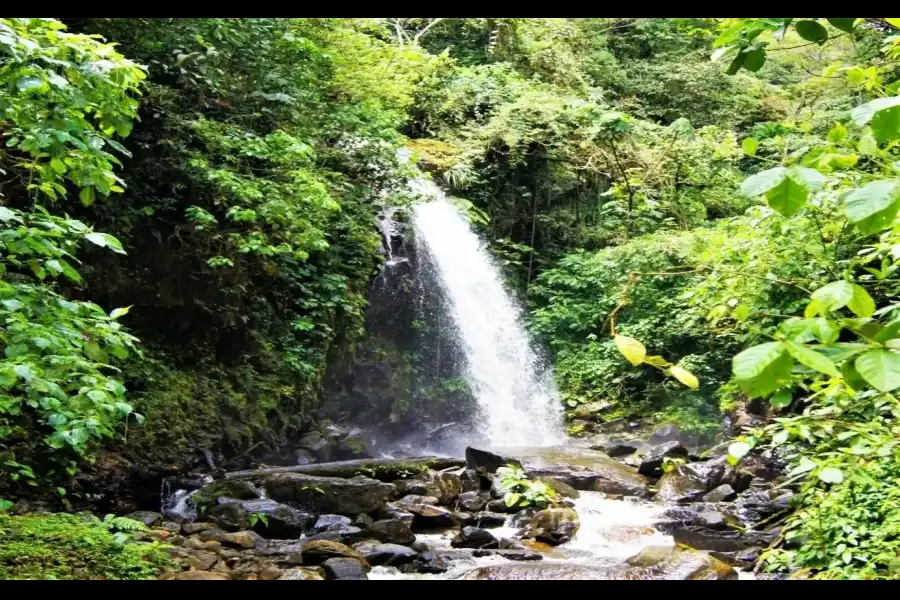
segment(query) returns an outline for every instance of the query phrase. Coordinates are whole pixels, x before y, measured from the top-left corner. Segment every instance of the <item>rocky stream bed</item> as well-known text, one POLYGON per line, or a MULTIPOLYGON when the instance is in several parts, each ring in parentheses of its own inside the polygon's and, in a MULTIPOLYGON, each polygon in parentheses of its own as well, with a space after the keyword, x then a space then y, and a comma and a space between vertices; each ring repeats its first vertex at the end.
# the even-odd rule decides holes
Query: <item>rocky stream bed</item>
POLYGON ((788 508, 789 492, 775 488, 776 473, 764 463, 730 467, 722 451, 700 456, 679 441, 677 429, 663 427, 644 440, 603 434, 551 448, 466 448, 465 458, 429 457, 359 459, 232 472, 195 490, 174 490, 160 512, 142 511, 130 514, 151 528, 136 535, 141 542, 162 541, 182 571, 167 573, 165 579, 222 579, 296 580, 301 579, 697 579, 724 580, 753 578, 752 568, 761 551, 780 536, 777 528, 765 529, 765 523, 788 508), (499 466, 519 465, 530 478, 544 481, 564 499, 556 506, 544 509, 506 507, 495 474, 499 466))

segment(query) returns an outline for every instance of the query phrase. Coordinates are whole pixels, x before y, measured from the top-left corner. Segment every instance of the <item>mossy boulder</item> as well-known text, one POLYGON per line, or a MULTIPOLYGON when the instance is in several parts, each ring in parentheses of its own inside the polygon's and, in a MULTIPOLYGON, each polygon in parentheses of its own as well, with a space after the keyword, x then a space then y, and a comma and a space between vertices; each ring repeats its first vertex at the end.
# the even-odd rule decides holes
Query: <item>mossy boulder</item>
POLYGON ((333 477, 319 477, 296 473, 282 473, 265 478, 262 483, 272 499, 281 502, 287 502, 299 507, 303 510, 316 514, 332 513, 346 515, 375 512, 384 507, 394 490, 392 485, 364 477, 355 477, 348 479, 333 477))

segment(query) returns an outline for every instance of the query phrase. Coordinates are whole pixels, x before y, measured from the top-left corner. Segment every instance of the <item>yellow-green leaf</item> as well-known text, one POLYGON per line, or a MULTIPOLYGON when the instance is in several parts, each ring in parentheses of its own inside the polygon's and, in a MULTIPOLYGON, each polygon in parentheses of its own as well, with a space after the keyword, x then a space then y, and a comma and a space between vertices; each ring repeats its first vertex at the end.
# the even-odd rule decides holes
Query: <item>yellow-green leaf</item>
POLYGON ((662 357, 653 355, 645 357, 644 362, 651 365, 659 367, 668 367, 672 364, 662 357))
POLYGON ((699 389, 699 380, 691 373, 685 369, 674 364, 669 370, 671 375, 683 384, 692 389, 699 389))
POLYGON ((631 337, 616 335, 614 341, 618 349, 631 364, 636 366, 641 364, 644 360, 646 356, 646 348, 641 342, 631 337))
POLYGON ((759 144, 757 140, 753 138, 745 138, 742 142, 741 146, 744 153, 749 156, 755 156, 757 152, 758 146, 759 144))
POLYGON ((789 353, 799 362, 810 368, 834 377, 840 376, 837 368, 833 362, 821 354, 814 351, 803 345, 787 340, 784 342, 789 353))

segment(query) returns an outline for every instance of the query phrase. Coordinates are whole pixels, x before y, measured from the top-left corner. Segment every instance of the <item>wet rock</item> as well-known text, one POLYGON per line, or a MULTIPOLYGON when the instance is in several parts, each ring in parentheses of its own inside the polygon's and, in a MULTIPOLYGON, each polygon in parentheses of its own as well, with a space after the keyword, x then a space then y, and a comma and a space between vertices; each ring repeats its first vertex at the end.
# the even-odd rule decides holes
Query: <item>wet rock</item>
POLYGON ((538 511, 533 508, 527 508, 519 511, 512 516, 510 520, 510 526, 512 527, 521 528, 527 525, 538 511))
POLYGON ((160 513, 149 511, 136 511, 126 515, 126 517, 140 522, 149 527, 153 527, 162 521, 163 517, 160 513))
POLYGON ((738 578, 737 572, 727 564, 715 558, 704 552, 667 546, 652 546, 644 548, 641 552, 627 560, 625 564, 645 571, 647 578, 667 580, 734 580, 738 578))
POLYGON ((250 531, 237 531, 239 532, 223 533, 218 535, 216 540, 224 545, 237 548, 251 549, 264 544, 265 540, 260 536, 254 532, 250 531))
POLYGON ((314 532, 320 533, 327 530, 331 527, 337 525, 341 525, 348 526, 352 524, 352 520, 347 516, 332 514, 326 514, 318 517, 313 527, 314 532))
POLYGON ((513 539, 507 538, 500 538, 499 543, 499 548, 507 550, 526 550, 525 546, 519 542, 513 539))
POLYGON ((689 451, 678 441, 666 441, 650 447, 649 451, 644 455, 638 468, 638 472, 642 475, 656 477, 662 475, 662 466, 665 458, 681 458, 686 459, 689 451))
POLYGON ((249 516, 238 501, 232 501, 224 504, 220 504, 210 509, 206 516, 212 522, 221 529, 228 531, 236 531, 250 528, 249 516))
POLYGON ((597 491, 613 494, 644 497, 648 495, 647 479, 626 466, 622 465, 601 452, 577 448, 519 448, 477 449, 469 446, 466 450, 467 467, 474 469, 483 468, 488 472, 493 472, 501 466, 512 464, 521 466, 526 473, 533 478, 550 477, 563 482, 578 490, 597 491))
POLYGON ((264 485, 272 499, 281 502, 289 502, 306 511, 318 514, 331 513, 350 515, 375 512, 384 507, 393 492, 393 486, 371 479, 359 476, 348 479, 313 476, 295 473, 284 473, 270 476, 264 480, 264 485))
POLYGON ((371 565, 378 565, 393 566, 412 562, 418 557, 418 553, 413 549, 403 545, 386 543, 387 544, 379 544, 364 554, 366 559, 371 565))
POLYGON ((789 490, 761 490, 750 492, 740 495, 729 505, 723 510, 726 516, 743 527, 749 527, 754 525, 765 518, 780 512, 791 510, 791 500, 794 494, 789 490))
POLYGON ((509 513, 511 514, 519 510, 516 505, 508 506, 505 501, 501 499, 492 500, 486 504, 485 508, 488 512, 497 513, 509 513))
POLYGON ((545 484, 562 497, 565 498, 577 499, 580 495, 579 491, 566 483, 558 479, 550 477, 542 477, 537 479, 545 484))
POLYGON ((427 487, 424 482, 416 480, 398 480, 393 483, 395 490, 394 497, 401 498, 407 495, 413 495, 422 496, 427 495, 427 487))
POLYGON ((695 549, 720 552, 735 552, 758 546, 768 546, 777 536, 767 532, 715 531, 701 527, 690 526, 676 529, 671 533, 675 542, 695 549))
POLYGON ((410 512, 404 510, 396 506, 393 503, 389 503, 377 513, 380 520, 399 520, 411 524, 415 516, 410 512))
POLYGON ((326 560, 322 564, 326 580, 367 580, 366 570, 360 562, 351 558, 331 558, 326 560))
POLYGON ((320 432, 310 432, 302 437, 298 442, 299 448, 309 453, 318 460, 323 462, 334 460, 329 442, 320 432))
POLYGON ((572 418, 580 420, 598 422, 602 421, 601 412, 611 407, 612 403, 604 401, 597 401, 589 403, 582 404, 573 410, 569 412, 572 418))
POLYGON ((468 525, 484 528, 495 528, 504 526, 508 518, 506 514, 486 512, 475 513, 463 521, 468 525))
POLYGON ((602 423, 597 428, 598 431, 604 433, 619 433, 627 431, 631 428, 628 420, 624 418, 619 418, 602 423))
POLYGON ((478 492, 472 491, 460 493, 458 500, 458 504, 461 509, 472 512, 476 512, 482 510, 485 506, 487 502, 485 498, 481 496, 478 492))
POLYGON ((673 423, 666 423, 655 430, 647 440, 649 444, 654 445, 661 444, 665 442, 678 441, 682 440, 682 433, 677 425, 673 423))
POLYGON ((361 553, 342 543, 324 540, 313 540, 305 543, 301 552, 304 565, 315 565, 320 564, 329 559, 336 558, 343 558, 356 560, 368 571, 369 564, 361 553))
POLYGON ((201 571, 194 570, 196 571, 187 571, 176 574, 172 579, 179 580, 231 580, 232 578, 229 574, 217 572, 201 571))
POLYGON ((289 568, 277 580, 324 580, 324 571, 319 568, 289 568))
POLYGON ((273 500, 262 499, 241 502, 240 506, 248 515, 247 519, 250 520, 250 515, 261 515, 264 519, 257 519, 253 526, 253 530, 267 538, 284 539, 292 539, 297 538, 308 530, 315 520, 315 515, 278 503, 273 500))
POLYGON ((662 475, 657 485, 658 490, 654 499, 659 502, 683 503, 697 501, 708 492, 707 482, 705 478, 700 476, 686 465, 682 465, 662 475))
POLYGON ((260 498, 261 494, 254 484, 248 481, 239 479, 222 479, 214 482, 202 488, 193 495, 190 499, 190 503, 202 510, 215 506, 221 497, 236 500, 251 500, 260 498))
POLYGON ((372 458, 369 441, 364 433, 360 429, 356 428, 345 432, 341 431, 335 433, 332 452, 335 459, 340 460, 365 459, 372 458))
POLYGON ((184 534, 190 535, 198 533, 205 530, 213 528, 215 526, 211 523, 205 522, 195 522, 193 523, 184 523, 180 526, 184 534))
POLYGON ((375 521, 372 517, 364 513, 357 515, 353 522, 354 525, 365 529, 371 526, 375 521))
POLYGON ((280 579, 279 578, 283 575, 284 571, 274 566, 268 566, 259 572, 258 575, 259 580, 267 581, 280 579))
POLYGON ((717 552, 713 551, 709 552, 710 555, 732 566, 743 569, 749 569, 753 567, 762 552, 762 548, 749 548, 744 550, 733 552, 717 552))
POLYGON ((537 512, 532 518, 524 532, 524 537, 532 538, 553 545, 558 545, 569 541, 578 531, 580 523, 577 513, 570 508, 551 508, 537 512))
POLYGON ((723 502, 732 500, 737 496, 735 491, 729 484, 723 484, 713 489, 702 498, 706 502, 723 502))
POLYGON ((499 542, 491 533, 484 529, 480 529, 476 527, 467 526, 462 528, 459 534, 450 541, 453 548, 499 548, 499 542))
POLYGON ((449 505, 453 503, 462 491, 462 483, 460 478, 457 474, 431 471, 427 471, 415 478, 424 484, 425 493, 422 495, 437 497, 439 505, 449 505))
POLYGON ((424 496, 407 496, 393 504, 398 508, 414 515, 411 527, 413 531, 452 527, 459 521, 452 512, 436 505, 436 498, 424 496))
POLYGON ((387 519, 374 522, 368 529, 369 533, 383 542, 398 544, 410 544, 414 542, 416 538, 412 532, 410 526, 412 520, 408 521, 397 519, 387 519))
POLYGON ((603 452, 612 458, 619 458, 635 454, 641 447, 641 443, 636 441, 622 440, 603 440, 591 443, 589 447, 591 449, 603 452))
POLYGON ((310 540, 325 540, 339 542, 346 544, 352 544, 371 536, 358 527, 342 524, 331 525, 327 530, 307 538, 310 540))
POLYGON ((315 456, 310 452, 304 449, 296 449, 294 452, 295 460, 295 464, 300 465, 307 465, 315 462, 316 460, 315 456))

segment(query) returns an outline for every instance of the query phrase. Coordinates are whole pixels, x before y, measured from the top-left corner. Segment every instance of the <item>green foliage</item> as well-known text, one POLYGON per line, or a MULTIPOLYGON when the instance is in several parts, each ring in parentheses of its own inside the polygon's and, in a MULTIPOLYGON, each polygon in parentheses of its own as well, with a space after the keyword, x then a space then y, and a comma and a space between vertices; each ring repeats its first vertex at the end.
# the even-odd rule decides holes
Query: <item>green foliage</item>
POLYGON ((523 470, 513 465, 508 465, 497 469, 496 476, 500 478, 500 488, 504 493, 505 506, 519 508, 533 507, 542 509, 560 502, 560 496, 544 482, 529 479, 523 470))
POLYGON ((106 149, 128 153, 112 136, 128 136, 139 105, 134 97, 145 72, 95 37, 68 33, 62 24, 52 19, 1 19, 0 24, 0 52, 6 57, 0 68, 0 105, 6 149, 0 152, 0 170, 14 175, 12 184, 0 185, 0 192, 14 206, 26 207, 28 195, 34 204, 27 209, 0 207, 0 311, 3 324, 0 334, 5 350, 0 365, 0 448, 6 449, 0 472, 5 476, 4 487, 18 483, 39 484, 32 468, 25 464, 42 455, 41 474, 61 476, 74 472, 72 458, 86 454, 93 441, 114 435, 117 424, 133 414, 112 362, 133 353, 135 340, 116 320, 125 310, 110 316, 96 303, 69 300, 59 287, 82 284, 82 277, 72 265, 82 241, 124 255, 122 244, 112 235, 96 232, 77 219, 53 215, 40 202, 64 199, 68 184, 78 187, 81 203, 88 207, 97 197, 123 191, 124 182, 111 171, 118 159, 106 149), (41 449, 33 448, 36 440, 42 440, 41 449))
POLYGON ((14 516, 0 515, 0 580, 23 579, 78 579, 139 580, 154 579, 162 569, 171 564, 167 556, 157 544, 138 544, 125 537, 119 538, 109 530, 139 531, 129 519, 113 518, 102 522, 82 519, 74 515, 60 514, 41 514, 14 516))

